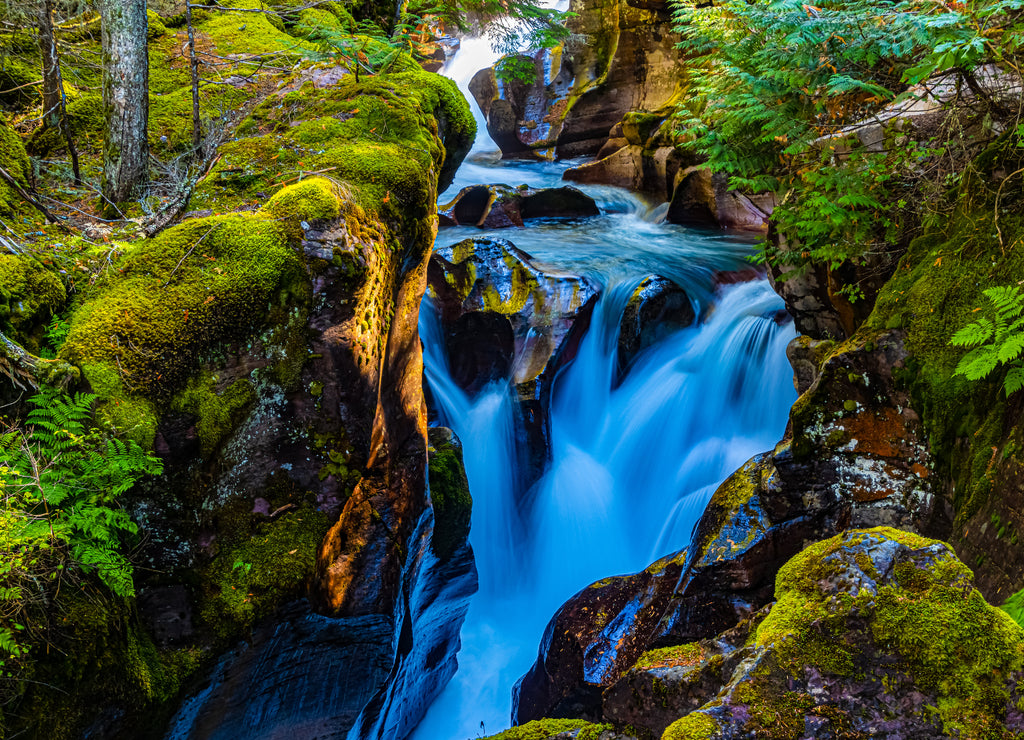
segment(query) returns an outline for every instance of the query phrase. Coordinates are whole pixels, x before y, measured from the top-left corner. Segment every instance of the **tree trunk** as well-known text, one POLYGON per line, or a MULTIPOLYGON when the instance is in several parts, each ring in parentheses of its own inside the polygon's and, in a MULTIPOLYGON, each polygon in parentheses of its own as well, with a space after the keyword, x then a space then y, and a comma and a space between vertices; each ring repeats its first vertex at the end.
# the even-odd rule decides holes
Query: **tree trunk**
POLYGON ((186 0, 185 7, 185 14, 187 31, 190 66, 192 105, 192 116, 193 132, 192 137, 193 157, 197 160, 203 159, 199 98, 199 86, 198 61, 195 49, 195 35, 192 21, 191 4, 190 0, 186 0))
POLYGON ((43 65, 43 113, 42 120, 44 126, 51 128, 60 128, 65 138, 71 158, 75 185, 80 187, 82 183, 78 155, 71 133, 66 108, 66 99, 56 42, 53 30, 53 0, 41 0, 38 6, 38 39, 43 65))
POLYGON ((61 95, 60 72, 52 21, 52 0, 39 0, 37 11, 38 43, 42 59, 43 84, 42 91, 43 110, 42 121, 45 126, 56 129, 60 123, 60 109, 61 95))
POLYGON ((148 58, 146 0, 98 0, 97 4, 101 17, 101 35, 103 55, 103 96, 105 120, 105 137, 103 155, 103 196, 109 204, 123 202, 142 195, 148 180, 148 58))

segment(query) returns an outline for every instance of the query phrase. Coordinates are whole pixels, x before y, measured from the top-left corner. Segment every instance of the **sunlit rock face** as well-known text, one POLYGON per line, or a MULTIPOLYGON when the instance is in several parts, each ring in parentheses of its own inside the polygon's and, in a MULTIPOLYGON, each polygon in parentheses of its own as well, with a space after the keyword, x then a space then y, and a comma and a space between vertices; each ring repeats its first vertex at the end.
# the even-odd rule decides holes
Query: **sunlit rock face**
POLYGON ((528 67, 532 62, 534 73, 529 82, 498 80, 493 67, 480 71, 469 86, 486 117, 488 132, 507 157, 561 158, 597 154, 608 140, 613 127, 630 111, 655 111, 667 105, 680 88, 684 63, 675 47, 680 38, 670 31, 670 10, 665 2, 633 3, 622 0, 606 0, 596 3, 575 1, 569 7, 577 16, 568 22, 571 32, 587 36, 588 42, 539 51, 523 59, 528 67))

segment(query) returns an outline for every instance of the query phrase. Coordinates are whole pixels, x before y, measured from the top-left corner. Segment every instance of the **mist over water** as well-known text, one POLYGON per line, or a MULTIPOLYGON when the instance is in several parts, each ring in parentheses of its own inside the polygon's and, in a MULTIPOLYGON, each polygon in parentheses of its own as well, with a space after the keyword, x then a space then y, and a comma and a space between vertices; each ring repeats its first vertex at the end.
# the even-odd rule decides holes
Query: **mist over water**
MULTIPOLYGON (((591 325, 575 359, 557 377, 550 400, 551 462, 535 485, 524 491, 519 472, 520 450, 516 450, 517 399, 508 380, 493 382, 471 398, 451 381, 439 322, 428 298, 419 314, 425 371, 439 422, 454 429, 462 442, 473 502, 471 539, 481 582, 462 631, 459 671, 415 731, 414 740, 464 740, 498 732, 510 725, 512 686, 533 664, 545 625, 567 598, 597 579, 641 570, 656 559, 686 546, 695 523, 720 482, 756 453, 771 449, 784 432, 789 407, 796 397, 784 347, 796 334, 782 302, 763 278, 722 287, 718 274, 747 267, 751 240, 658 223, 658 208, 635 195, 612 187, 582 187, 601 207, 601 216, 578 221, 533 222, 528 228, 487 231, 465 227, 443 229, 438 244, 483 237, 507 239, 542 263, 584 275, 603 288, 591 325), (617 340, 622 311, 640 281, 651 273, 668 277, 686 290, 699 316, 693 326, 665 337, 637 357, 623 378, 617 377, 617 340)), ((440 202, 444 203, 466 185, 500 183, 553 188, 571 163, 501 162, 481 122, 477 145, 440 202)), ((494 61, 483 57, 464 62, 474 48, 469 40, 448 72, 464 90, 472 73, 494 61)))

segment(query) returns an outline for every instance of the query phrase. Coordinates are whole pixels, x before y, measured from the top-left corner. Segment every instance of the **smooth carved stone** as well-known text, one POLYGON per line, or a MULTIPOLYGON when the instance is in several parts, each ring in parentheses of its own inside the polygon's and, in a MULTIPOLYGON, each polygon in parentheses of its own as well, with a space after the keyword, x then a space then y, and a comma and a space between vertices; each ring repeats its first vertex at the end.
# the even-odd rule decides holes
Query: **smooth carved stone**
POLYGON ((472 80, 469 88, 484 114, 489 134, 506 156, 546 159, 596 155, 605 146, 613 129, 631 111, 663 111, 678 92, 685 62, 676 48, 680 38, 672 32, 670 12, 660 0, 603 0, 585 3, 575 0, 570 9, 576 15, 567 22, 570 32, 586 37, 603 39, 601 44, 581 44, 566 52, 561 48, 520 54, 519 64, 534 67, 530 80, 498 81, 494 68, 482 69, 472 80))
POLYGON ((750 195, 729 189, 725 175, 711 173, 704 167, 692 166, 678 172, 672 197, 666 219, 671 222, 683 225, 712 227, 752 231, 767 231, 769 218, 775 206, 774 196, 770 194, 750 195))

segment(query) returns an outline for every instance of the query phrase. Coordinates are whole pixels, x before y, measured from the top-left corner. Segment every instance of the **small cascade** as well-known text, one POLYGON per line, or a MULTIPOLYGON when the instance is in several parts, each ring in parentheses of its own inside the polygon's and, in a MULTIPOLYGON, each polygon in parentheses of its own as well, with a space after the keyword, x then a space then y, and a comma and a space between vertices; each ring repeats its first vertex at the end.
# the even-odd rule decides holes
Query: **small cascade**
POLYGON ((509 383, 492 383, 471 400, 450 381, 434 308, 426 301, 420 315, 427 377, 440 421, 456 430, 463 442, 474 506, 471 539, 479 567, 480 592, 474 599, 463 631, 458 673, 418 727, 415 740, 463 740, 500 731, 509 725, 512 684, 532 664, 546 622, 569 596, 599 578, 640 570, 656 558, 686 546, 693 527, 717 485, 751 456, 772 446, 784 430, 788 409, 795 397, 784 347, 795 334, 791 321, 780 319, 783 303, 764 279, 722 287, 697 324, 663 339, 639 355, 619 385, 615 387, 619 322, 639 277, 618 282, 603 293, 579 353, 555 380, 550 407, 552 463, 530 491, 516 490, 515 403, 509 383))

